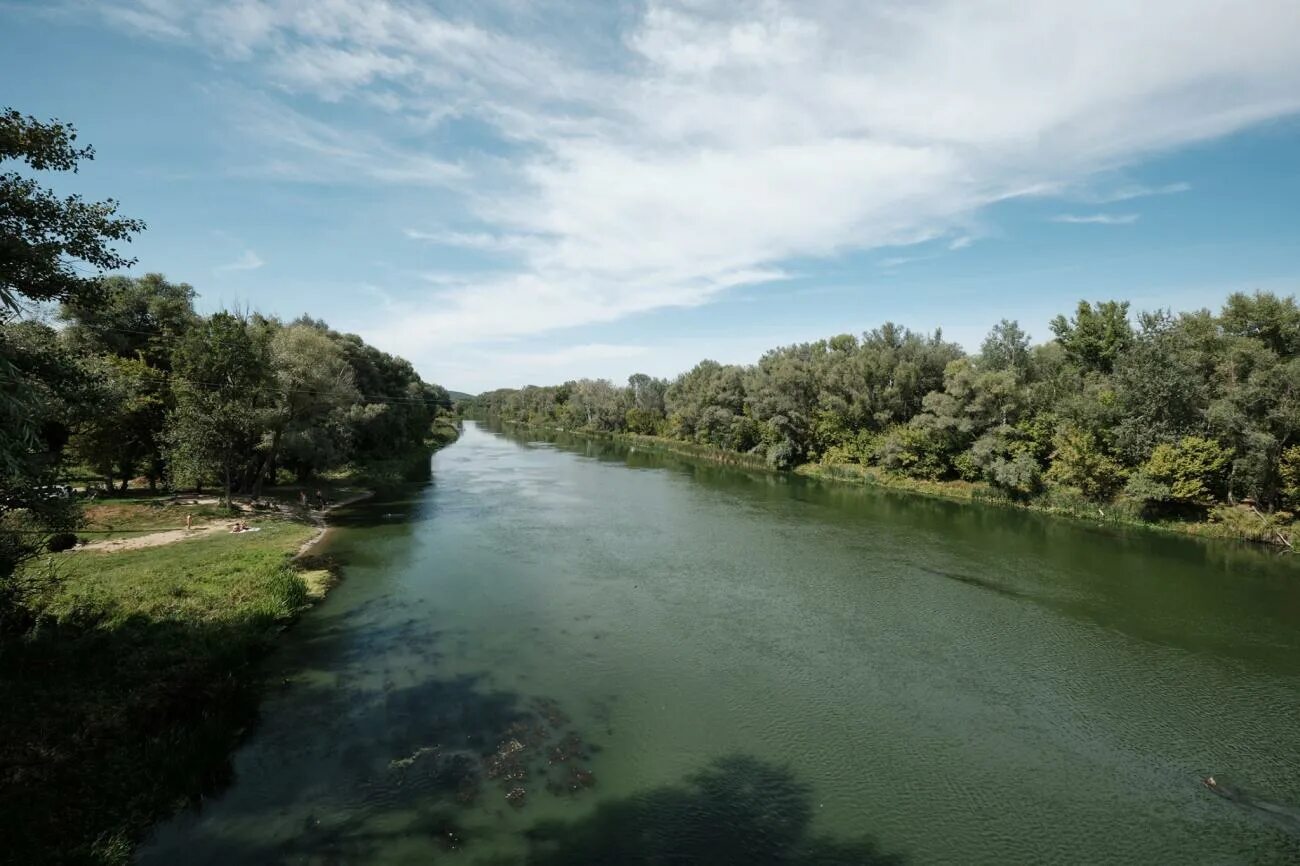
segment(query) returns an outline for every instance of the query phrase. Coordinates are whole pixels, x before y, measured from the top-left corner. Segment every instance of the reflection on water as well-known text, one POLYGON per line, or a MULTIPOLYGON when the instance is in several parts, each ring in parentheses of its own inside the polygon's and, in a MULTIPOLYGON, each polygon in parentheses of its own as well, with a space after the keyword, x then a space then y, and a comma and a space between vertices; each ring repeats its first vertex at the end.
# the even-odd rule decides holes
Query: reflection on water
POLYGON ((160 829, 141 857, 147 863, 639 863, 1145 862, 1288 862, 1300 857, 1300 832, 1273 813, 1213 795, 1199 780, 1214 772, 1282 814, 1300 799, 1300 579, 1295 564, 1246 547, 1199 542, 726 467, 581 438, 492 432, 467 424, 463 440, 436 455, 432 484, 393 491, 348 510, 324 552, 345 563, 345 580, 282 641, 260 725, 234 759, 234 782, 224 793, 160 829))

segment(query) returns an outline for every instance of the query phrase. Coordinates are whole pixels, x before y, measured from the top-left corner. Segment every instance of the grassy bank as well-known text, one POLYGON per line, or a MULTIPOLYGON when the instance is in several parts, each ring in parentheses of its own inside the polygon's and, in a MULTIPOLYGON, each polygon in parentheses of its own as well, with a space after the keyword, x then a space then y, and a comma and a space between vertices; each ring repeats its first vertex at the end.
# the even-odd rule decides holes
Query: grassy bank
MULTIPOLYGON (((1069 490, 1051 487, 1033 499, 1018 500, 983 482, 925 480, 889 473, 877 467, 843 463, 835 464, 809 463, 793 469, 794 474, 826 480, 867 485, 909 493, 943 498, 955 501, 1023 508, 1054 516, 1119 526, 1135 527, 1207 538, 1264 543, 1294 550, 1300 543, 1300 522, 1270 520, 1247 506, 1213 508, 1209 519, 1197 520, 1152 519, 1143 515, 1135 505, 1127 502, 1097 503, 1069 490)), ((590 436, 746 468, 774 471, 761 457, 664 437, 622 433, 588 433, 581 431, 560 431, 582 436, 590 436)), ((503 422, 512 426, 531 427, 521 422, 503 422)))
POLYGON ((232 749, 255 720, 262 685, 258 665, 284 627, 330 585, 332 572, 315 558, 296 555, 320 530, 319 519, 296 507, 301 491, 314 503, 317 490, 333 504, 363 495, 367 486, 428 477, 430 452, 455 440, 458 430, 447 422, 437 426, 426 446, 401 459, 354 467, 307 484, 266 490, 268 501, 239 515, 259 531, 233 534, 224 529, 233 514, 207 500, 138 494, 97 500, 86 507, 83 540, 127 539, 184 528, 189 515, 196 530, 191 537, 159 546, 110 550, 79 549, 45 558, 28 566, 24 577, 38 582, 36 626, 26 635, 0 640, 0 841, 0 864, 125 864, 151 824, 220 790, 229 781, 232 749))
POLYGON ((310 601, 309 584, 322 585, 320 572, 304 572, 291 557, 318 529, 311 523, 280 519, 254 521, 260 532, 233 534, 223 531, 161 547, 111 552, 76 551, 50 557, 29 570, 52 579, 42 594, 40 622, 28 635, 0 646, 0 838, 7 840, 0 859, 9 863, 125 863, 135 842, 153 821, 221 786, 229 774, 229 752, 255 716, 258 688, 254 667, 280 629, 310 601))

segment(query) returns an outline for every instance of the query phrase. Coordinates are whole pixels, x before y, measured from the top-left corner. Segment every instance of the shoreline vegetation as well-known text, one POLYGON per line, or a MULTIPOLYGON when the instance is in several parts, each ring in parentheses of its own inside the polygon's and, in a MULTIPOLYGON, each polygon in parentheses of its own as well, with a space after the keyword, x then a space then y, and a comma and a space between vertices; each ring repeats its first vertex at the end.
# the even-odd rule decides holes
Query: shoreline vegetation
POLYGON ((125 277, 136 261, 118 251, 146 226, 119 213, 117 200, 91 201, 44 184, 69 180, 96 152, 79 142, 73 125, 0 110, 0 536, 0 840, 0 863, 125 864, 150 823, 219 789, 230 777, 230 752, 257 716, 260 662, 278 633, 330 585, 331 561, 301 550, 322 533, 313 516, 352 485, 375 487, 429 479, 431 451, 454 436, 450 394, 419 376, 412 364, 306 314, 290 321, 244 309, 198 312, 194 287, 156 273, 125 277), (79 533, 109 543, 78 550, 79 533), (254 532, 231 532, 230 521, 250 524, 254 532))
POLYGON ((1100 525, 1131 528, 1211 539, 1269 544, 1289 553, 1300 539, 1292 526, 1284 544, 1277 541, 1275 525, 1259 518, 1258 526, 1253 531, 1250 525, 1253 513, 1248 506, 1237 506, 1241 511, 1238 524, 1208 521, 1164 521, 1145 519, 1122 505, 1109 507, 1068 495, 1035 501, 1017 501, 986 484, 962 481, 932 481, 887 473, 874 467, 851 464, 804 464, 785 470, 775 468, 760 456, 711 447, 660 436, 625 433, 600 433, 539 425, 497 418, 503 425, 611 441, 762 472, 785 472, 822 481, 874 487, 894 492, 938 498, 960 503, 1017 508, 1056 517, 1100 525))
POLYGON ((733 462, 968 501, 990 502, 1097 521, 1269 544, 1294 553, 1300 528, 1300 310, 1294 296, 1230 294, 1219 311, 1131 313, 1127 301, 1080 302, 1072 315, 1054 318, 1051 340, 1035 345, 1015 321, 1003 320, 990 331, 977 353, 969 354, 937 331, 924 335, 889 322, 872 331, 772 349, 751 365, 726 365, 708 359, 672 380, 635 373, 625 386, 591 379, 492 391, 455 403, 460 413, 585 434, 647 437, 665 447, 733 462))
MULTIPOLYGON (((329 532, 328 513, 373 496, 374 488, 404 482, 392 463, 355 468, 306 489, 292 486, 267 489, 260 500, 237 499, 231 509, 216 507, 214 498, 189 495, 121 497, 86 507, 89 523, 106 526, 118 538, 179 531, 188 537, 161 545, 119 549, 76 548, 27 563, 24 574, 40 582, 36 624, 20 639, 0 644, 0 835, 10 841, 0 862, 126 864, 151 825, 220 791, 230 779, 232 753, 255 723, 266 681, 263 663, 276 644, 274 639, 323 598, 339 578, 339 563, 313 552, 329 532), (299 491, 313 495, 319 488, 329 501, 325 508, 301 507, 299 491), (230 532, 235 519, 258 531, 230 532), (193 528, 185 532, 185 514, 190 514, 193 528)), ((424 460, 457 438, 457 428, 444 418, 421 452, 424 460)))

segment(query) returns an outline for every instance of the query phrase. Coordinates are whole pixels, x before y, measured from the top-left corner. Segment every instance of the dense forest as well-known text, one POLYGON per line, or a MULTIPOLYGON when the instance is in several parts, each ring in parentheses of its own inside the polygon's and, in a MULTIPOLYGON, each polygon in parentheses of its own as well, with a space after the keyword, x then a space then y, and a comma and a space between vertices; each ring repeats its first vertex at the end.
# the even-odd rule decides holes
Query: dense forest
POLYGON ((44 123, 10 110, 0 116, 0 159, 25 164, 25 170, 0 174, 0 615, 18 565, 78 524, 77 502, 67 493, 70 485, 126 488, 132 479, 155 488, 217 489, 227 501, 235 493, 259 494, 263 484, 287 478, 301 481, 352 462, 399 461, 421 451, 435 417, 451 408, 445 389, 423 382, 410 364, 305 316, 291 322, 245 312, 196 313, 194 288, 153 273, 137 279, 105 275, 134 263, 113 249, 144 228, 139 221, 117 216, 117 203, 58 196, 38 183, 37 172, 76 170, 79 161, 94 158, 91 148, 77 146, 75 129, 63 123, 44 123))
POLYGON ((969 355, 937 331, 927 336, 890 323, 857 337, 851 334, 770 350, 753 366, 723 365, 707 359, 671 381, 637 374, 622 387, 600 380, 492 391, 462 405, 465 411, 524 423, 590 432, 647 434, 761 457, 771 466, 865 467, 892 477, 982 485, 1008 499, 1070 501, 1076 505, 1124 505, 1147 517, 1240 519, 1248 511, 1253 533, 1286 543, 1277 531, 1300 505, 1300 312, 1293 296, 1232 294, 1218 313, 1159 311, 1132 316, 1128 302, 1080 303, 1071 317, 1059 316, 1050 324, 1054 339, 1035 346, 1017 322, 1004 320, 991 330, 977 354, 969 355))

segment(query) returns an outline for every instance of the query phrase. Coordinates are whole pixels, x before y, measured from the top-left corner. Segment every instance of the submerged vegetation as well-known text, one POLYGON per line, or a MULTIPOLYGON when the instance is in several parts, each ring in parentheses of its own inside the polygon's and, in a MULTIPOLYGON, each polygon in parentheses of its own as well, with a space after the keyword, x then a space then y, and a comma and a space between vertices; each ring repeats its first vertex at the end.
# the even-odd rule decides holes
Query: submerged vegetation
POLYGON ((1004 320, 992 329, 977 355, 969 355, 937 331, 926 336, 889 323, 869 332, 774 349, 748 367, 704 361, 672 381, 636 374, 624 388, 600 379, 489 392, 459 404, 463 412, 558 429, 650 437, 707 453, 742 454, 771 467, 871 482, 960 498, 1005 501, 1105 519, 1157 521, 1202 533, 1263 541, 1290 548, 1296 543, 1295 511, 1300 508, 1300 311, 1293 296, 1231 294, 1219 313, 1158 311, 1131 316, 1128 302, 1080 303, 1073 316, 1052 321, 1053 340, 1035 346, 1016 322, 1004 320))

